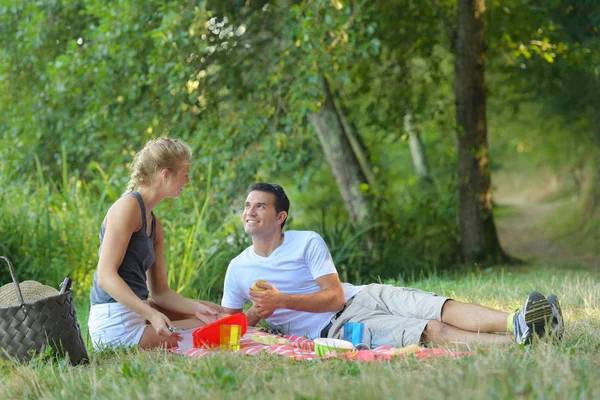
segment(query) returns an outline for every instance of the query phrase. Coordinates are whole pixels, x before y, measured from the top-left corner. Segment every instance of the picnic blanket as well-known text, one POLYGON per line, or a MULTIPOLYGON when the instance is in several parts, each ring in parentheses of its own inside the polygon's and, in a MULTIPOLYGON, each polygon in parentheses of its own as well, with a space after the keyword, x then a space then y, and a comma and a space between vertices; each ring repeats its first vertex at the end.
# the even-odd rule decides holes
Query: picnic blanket
MULTIPOLYGON (((334 358, 367 362, 388 361, 396 357, 404 357, 410 354, 419 359, 444 356, 454 357, 472 354, 467 351, 458 352, 439 348, 426 348, 413 345, 403 348, 397 348, 390 346, 381 346, 368 350, 357 350, 344 353, 327 353, 325 357, 321 358, 314 351, 314 344, 312 340, 294 335, 278 335, 257 331, 249 326, 247 333, 240 339, 240 349, 232 352, 247 355, 255 355, 261 352, 265 352, 288 357, 297 360, 314 360, 334 358)), ((205 348, 182 349, 178 347, 173 347, 168 350, 174 353, 196 358, 205 357, 212 355, 224 350, 205 348)))

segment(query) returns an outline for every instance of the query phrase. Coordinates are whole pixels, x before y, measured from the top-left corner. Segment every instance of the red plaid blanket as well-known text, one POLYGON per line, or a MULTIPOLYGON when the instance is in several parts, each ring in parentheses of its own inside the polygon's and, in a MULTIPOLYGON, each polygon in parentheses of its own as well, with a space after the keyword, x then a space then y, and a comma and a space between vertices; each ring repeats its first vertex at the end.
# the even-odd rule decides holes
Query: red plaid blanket
MULTIPOLYGON (((249 328, 247 333, 240 339, 240 349, 233 352, 248 355, 254 355, 262 351, 270 353, 289 357, 298 360, 311 360, 322 359, 314 351, 314 344, 312 340, 294 335, 286 335, 280 336, 258 331, 249 328)), ((359 361, 371 362, 376 361, 391 360, 395 357, 402 357, 412 353, 417 358, 426 358, 444 356, 461 356, 471 354, 470 352, 457 352, 445 349, 410 346, 402 349, 389 346, 381 346, 370 350, 358 350, 339 354, 329 353, 323 358, 340 358, 359 361)), ((205 357, 217 353, 220 349, 196 348, 185 350, 176 347, 168 349, 174 353, 194 357, 205 357)))

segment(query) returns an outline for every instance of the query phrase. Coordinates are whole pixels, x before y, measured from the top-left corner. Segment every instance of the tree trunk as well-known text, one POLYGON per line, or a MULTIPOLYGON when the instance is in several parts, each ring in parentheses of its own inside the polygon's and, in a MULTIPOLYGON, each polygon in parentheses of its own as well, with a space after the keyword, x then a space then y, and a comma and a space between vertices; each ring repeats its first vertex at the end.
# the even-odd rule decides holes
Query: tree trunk
POLYGON ((591 168, 585 168, 589 171, 584 172, 585 175, 590 175, 590 177, 586 177, 586 181, 590 180, 584 193, 585 199, 584 207, 589 216, 593 218, 594 215, 598 206, 598 202, 597 199, 600 198, 600 149, 600 130, 593 137, 595 143, 597 147, 594 154, 591 168))
POLYGON ((340 91, 334 87, 330 89, 334 104, 337 110, 345 132, 348 139, 358 161, 362 171, 366 178, 371 190, 375 190, 376 179, 371 165, 369 152, 364 143, 361 137, 358 133, 354 123, 348 121, 347 116, 350 115, 348 108, 340 91))
POLYGON ((409 146, 411 157, 415 171, 420 181, 428 185, 432 183, 429 173, 429 168, 423 143, 420 137, 418 130, 415 129, 415 125, 413 121, 413 117, 411 112, 408 112, 404 117, 404 129, 409 137, 409 146))
POLYGON ((325 100, 318 113, 310 114, 308 118, 317 133, 326 159, 339 188, 347 210, 354 224, 362 224, 371 220, 371 211, 368 197, 363 188, 367 185, 367 181, 346 134, 342 120, 336 107, 326 77, 320 76, 325 95, 325 100))
POLYGON ((458 20, 455 67, 455 85, 458 157, 459 210, 462 260, 467 263, 482 261, 498 261, 506 259, 499 242, 493 216, 491 181, 488 154, 486 115, 485 71, 485 48, 483 15, 485 8, 485 0, 458 0, 458 20))
POLYGON ((375 187, 376 180, 370 164, 368 152, 359 134, 357 133, 355 125, 346 119, 344 109, 342 106, 340 116, 345 133, 358 161, 362 171, 371 189, 375 187))

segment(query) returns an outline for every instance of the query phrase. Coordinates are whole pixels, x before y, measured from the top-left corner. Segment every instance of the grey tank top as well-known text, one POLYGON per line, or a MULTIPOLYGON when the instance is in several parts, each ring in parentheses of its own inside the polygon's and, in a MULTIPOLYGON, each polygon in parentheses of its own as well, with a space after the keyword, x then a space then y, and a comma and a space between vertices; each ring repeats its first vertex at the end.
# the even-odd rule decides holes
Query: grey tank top
MULTIPOLYGON (((135 196, 141 208, 142 221, 142 225, 141 229, 133 233, 130 239, 122 262, 118 270, 118 274, 127 284, 138 297, 143 300, 147 300, 149 292, 146 281, 146 271, 153 265, 155 260, 154 243, 156 234, 155 232, 156 224, 154 215, 152 212, 152 228, 150 237, 147 235, 146 212, 144 203, 141 196, 137 191, 126 194, 135 196)), ((118 302, 105 291, 105 290, 98 286, 98 270, 96 270, 94 276, 93 285, 90 295, 90 305, 118 302)), ((100 231, 100 248, 98 254, 100 253, 105 232, 105 226, 103 222, 100 231)))

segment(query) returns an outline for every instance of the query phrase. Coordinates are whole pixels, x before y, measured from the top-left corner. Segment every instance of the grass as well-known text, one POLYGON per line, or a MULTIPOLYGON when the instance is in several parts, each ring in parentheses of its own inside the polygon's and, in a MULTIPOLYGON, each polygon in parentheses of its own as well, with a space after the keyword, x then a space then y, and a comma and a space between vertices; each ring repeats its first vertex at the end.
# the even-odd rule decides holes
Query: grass
MULTIPOLYGON (((52 362, 37 359, 25 365, 0 360, 0 398, 17 399, 116 398, 121 399, 208 398, 252 398, 313 399, 342 397, 351 399, 380 398, 474 398, 495 399, 530 398, 585 399, 600 398, 600 311, 600 271, 582 266, 539 262, 524 265, 435 274, 427 278, 385 282, 432 291, 462 301, 471 302, 506 311, 520 305, 529 291, 537 290, 545 294, 554 293, 560 297, 567 328, 563 342, 556 345, 545 343, 524 350, 515 345, 507 349, 471 347, 474 356, 417 360, 411 357, 380 363, 357 363, 338 360, 303 362, 272 355, 244 356, 225 353, 202 359, 192 359, 158 350, 141 352, 136 350, 92 353, 90 365, 73 367, 63 360, 52 362)), ((88 293, 97 257, 97 230, 106 209, 119 195, 120 184, 97 167, 100 177, 88 184, 69 174, 63 151, 61 184, 44 177, 40 168, 38 179, 28 178, 15 185, 17 174, 0 161, 0 209, 1 253, 12 257, 21 279, 35 279, 54 286, 68 273, 75 279, 76 310, 85 339, 87 335, 88 293)), ((204 190, 193 189, 176 203, 166 202, 160 209, 166 232, 169 238, 166 261, 169 268, 179 273, 170 275, 173 287, 188 295, 217 300, 226 263, 244 244, 235 241, 229 250, 219 246, 229 234, 235 236, 228 221, 223 222, 224 229, 207 226, 210 182, 204 190)), ((578 254, 597 253, 598 218, 586 220, 578 208, 564 198, 558 211, 547 221, 540 222, 578 254)), ((512 206, 498 207, 497 218, 517 218, 518 210, 512 206)), ((342 261, 347 254, 343 242, 335 242, 331 248, 342 261)))
MULTIPOLYGON (((314 399, 343 397, 355 399, 403 397, 429 399, 475 398, 496 399, 529 398, 585 399, 600 398, 600 354, 600 272, 583 269, 568 269, 561 266, 538 264, 517 267, 498 267, 466 274, 434 277, 410 283, 415 287, 505 310, 522 302, 527 292, 534 289, 547 294, 553 291, 560 297, 567 328, 563 342, 557 345, 541 343, 534 347, 522 349, 516 346, 506 349, 473 347, 474 355, 461 358, 443 358, 420 360, 409 357, 391 362, 359 363, 337 360, 304 362, 273 355, 244 356, 233 354, 218 354, 210 358, 196 359, 175 355, 159 350, 140 352, 136 350, 92 354, 92 362, 88 366, 72 367, 61 361, 53 363, 35 361, 29 365, 3 364, 0 374, 0 397, 5 398, 34 398, 57 399, 79 397, 88 398, 151 399, 178 398, 241 398, 314 399)), ((80 321, 86 313, 85 305, 77 304, 80 321)))

